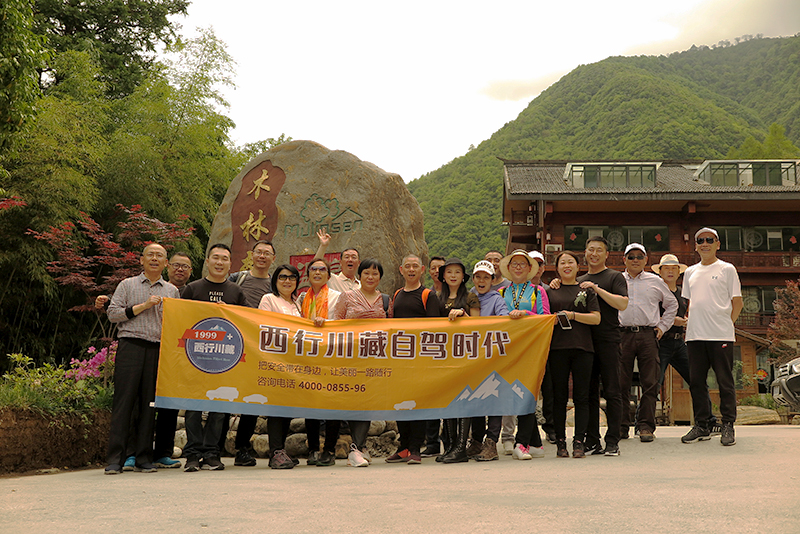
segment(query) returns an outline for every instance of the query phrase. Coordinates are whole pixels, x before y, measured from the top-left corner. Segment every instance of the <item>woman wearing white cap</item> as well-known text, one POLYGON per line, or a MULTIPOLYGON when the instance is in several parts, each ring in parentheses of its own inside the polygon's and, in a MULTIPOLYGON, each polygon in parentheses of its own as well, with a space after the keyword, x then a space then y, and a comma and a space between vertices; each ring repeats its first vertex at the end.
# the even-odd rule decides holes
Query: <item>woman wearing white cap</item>
MULTIPOLYGON (((511 284, 502 290, 501 294, 504 298, 509 309, 509 316, 516 319, 528 315, 544 314, 542 287, 530 282, 539 270, 539 264, 527 254, 525 250, 517 249, 500 261, 500 269, 503 276, 510 280, 511 284)), ((535 457, 540 458, 544 456, 544 450, 535 413, 518 416, 518 428, 512 455, 515 459, 524 460, 529 460, 535 457)))

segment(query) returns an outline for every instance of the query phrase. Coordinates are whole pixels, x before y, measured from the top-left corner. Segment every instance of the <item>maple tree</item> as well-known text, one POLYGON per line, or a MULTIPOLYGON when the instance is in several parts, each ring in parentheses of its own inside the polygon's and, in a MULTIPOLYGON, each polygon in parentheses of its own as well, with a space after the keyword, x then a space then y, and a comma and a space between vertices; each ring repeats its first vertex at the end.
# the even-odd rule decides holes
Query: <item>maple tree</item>
POLYGON ((112 294, 118 283, 125 278, 137 275, 143 270, 140 261, 141 252, 147 244, 155 242, 162 244, 169 254, 178 244, 185 243, 193 236, 194 229, 188 223, 188 217, 182 215, 175 223, 166 223, 150 216, 138 204, 129 208, 122 205, 117 205, 118 212, 124 219, 117 222, 118 234, 107 232, 85 212, 80 212, 77 223, 65 222, 40 233, 29 228, 28 234, 50 245, 58 258, 47 263, 47 270, 58 284, 85 294, 85 303, 71 307, 68 311, 95 312, 105 341, 110 341, 114 327, 93 307, 94 299, 99 295, 112 294))

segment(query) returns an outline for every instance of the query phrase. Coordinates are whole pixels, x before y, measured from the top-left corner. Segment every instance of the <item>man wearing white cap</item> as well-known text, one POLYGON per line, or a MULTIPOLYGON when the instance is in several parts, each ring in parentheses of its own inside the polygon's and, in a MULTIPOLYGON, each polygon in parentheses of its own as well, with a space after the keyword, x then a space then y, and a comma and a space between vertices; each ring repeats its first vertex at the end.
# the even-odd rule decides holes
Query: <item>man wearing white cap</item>
MULTIPOLYGON (((687 270, 687 265, 680 263, 677 257, 672 254, 664 254, 658 264, 652 266, 652 270, 662 278, 678 302, 678 311, 671 327, 659 340, 659 350, 660 368, 659 391, 663 382, 666 369, 669 364, 673 367, 687 384, 691 384, 688 355, 686 344, 684 340, 687 310, 687 300, 682 297, 681 288, 677 284, 678 279, 687 270)), ((709 426, 712 435, 720 435, 721 428, 712 412, 713 424, 709 426)), ((708 402, 710 411, 711 401, 709 397, 708 402)))
POLYGON ((682 296, 689 300, 689 309, 686 338, 688 349, 691 381, 690 385, 695 421, 695 427, 681 439, 685 443, 709 439, 710 433, 711 414, 707 400, 708 390, 706 381, 709 369, 713 367, 717 380, 720 397, 720 409, 722 417, 721 444, 728 446, 735 444, 734 422, 736 418, 736 393, 733 375, 733 349, 735 341, 734 324, 743 307, 739 277, 735 267, 731 264, 718 259, 716 253, 720 247, 719 235, 713 228, 704 227, 695 233, 696 251, 700 257, 700 262, 688 268, 685 273, 682 296))
POLYGON ((677 301, 667 286, 659 276, 643 271, 648 261, 645 247, 638 243, 630 243, 624 251, 624 261, 626 268, 623 273, 628 289, 628 306, 620 312, 619 317, 622 332, 620 370, 620 387, 622 398, 621 436, 628 435, 630 422, 629 397, 635 360, 638 361, 639 376, 642 389, 641 401, 637 410, 635 423, 641 442, 653 442, 655 426, 655 411, 660 373, 658 341, 673 324, 678 307, 677 301), (664 312, 661 316, 659 306, 663 306, 664 312))

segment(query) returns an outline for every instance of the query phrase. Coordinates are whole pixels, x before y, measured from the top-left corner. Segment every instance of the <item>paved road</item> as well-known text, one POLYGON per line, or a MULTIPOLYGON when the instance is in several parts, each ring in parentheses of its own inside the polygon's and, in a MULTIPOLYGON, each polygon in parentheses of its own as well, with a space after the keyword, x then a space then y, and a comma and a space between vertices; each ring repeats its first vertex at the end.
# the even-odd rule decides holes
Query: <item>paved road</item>
POLYGON ((290 471, 271 471, 262 459, 256 468, 232 467, 232 458, 224 459, 229 466, 223 472, 167 470, 152 474, 130 473, 105 477, 100 469, 55 474, 0 479, 0 531, 26 534, 42 532, 350 532, 574 532, 589 533, 754 532, 784 534, 800 533, 800 426, 737 426, 737 445, 723 448, 718 440, 683 445, 679 439, 687 427, 660 427, 655 442, 622 441, 620 458, 592 457, 581 460, 555 458, 555 447, 546 443, 546 458, 522 462, 503 455, 497 462, 442 465, 426 458, 421 465, 387 464, 378 458, 369 468, 352 469, 341 459, 335 467, 321 468, 302 465, 290 471))

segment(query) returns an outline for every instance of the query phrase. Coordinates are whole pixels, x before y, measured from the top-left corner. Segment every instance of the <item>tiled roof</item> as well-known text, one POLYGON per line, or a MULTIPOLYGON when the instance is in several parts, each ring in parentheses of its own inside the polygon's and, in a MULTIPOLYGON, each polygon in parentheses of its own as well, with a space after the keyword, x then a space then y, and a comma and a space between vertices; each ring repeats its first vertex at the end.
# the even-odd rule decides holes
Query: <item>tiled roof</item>
POLYGON ((589 195, 628 194, 669 197, 678 194, 720 194, 784 193, 789 192, 800 193, 800 186, 758 186, 754 185, 738 186, 712 186, 706 182, 695 179, 694 174, 700 163, 696 161, 688 162, 662 162, 656 172, 656 188, 576 188, 564 180, 565 170, 569 163, 610 163, 606 162, 526 161, 504 160, 504 166, 506 191, 509 196, 520 195, 589 195))

